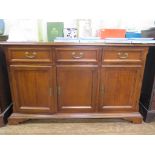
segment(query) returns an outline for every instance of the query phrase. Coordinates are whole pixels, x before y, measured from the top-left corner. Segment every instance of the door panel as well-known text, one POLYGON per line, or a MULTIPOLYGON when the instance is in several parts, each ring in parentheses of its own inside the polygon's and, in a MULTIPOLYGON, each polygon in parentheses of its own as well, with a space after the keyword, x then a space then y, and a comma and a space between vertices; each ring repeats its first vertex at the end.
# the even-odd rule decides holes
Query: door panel
POLYGON ((136 111, 138 108, 138 103, 137 98, 139 98, 140 85, 139 80, 140 82, 140 69, 138 68, 121 67, 123 68, 117 67, 106 67, 101 69, 101 76, 100 95, 100 111, 117 111, 115 112, 122 111, 136 111))
POLYGON ((62 112, 91 112, 95 111, 97 91, 97 84, 98 72, 96 67, 58 67, 57 70, 57 75, 58 95, 58 101, 59 111, 62 112))
POLYGON ((11 66, 12 87, 14 93, 13 96, 16 107, 14 107, 15 112, 35 113, 46 113, 55 112, 56 107, 54 101, 54 95, 53 88, 54 90, 53 77, 53 70, 51 66, 11 66))

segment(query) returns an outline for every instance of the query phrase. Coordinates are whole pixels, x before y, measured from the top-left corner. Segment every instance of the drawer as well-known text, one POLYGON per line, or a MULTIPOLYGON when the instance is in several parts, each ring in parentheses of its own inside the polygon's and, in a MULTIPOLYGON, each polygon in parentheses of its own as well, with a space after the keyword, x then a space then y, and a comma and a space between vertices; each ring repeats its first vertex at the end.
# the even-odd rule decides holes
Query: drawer
POLYGON ((97 48, 91 48, 85 47, 87 48, 55 48, 56 54, 56 61, 59 62, 90 62, 94 63, 96 62, 97 64, 99 57, 99 50, 101 49, 97 48))
POLYGON ((10 62, 52 62, 52 57, 51 48, 36 47, 36 48, 20 47, 16 47, 14 48, 9 48, 8 51, 8 57, 10 62))
POLYGON ((143 60, 143 54, 144 50, 141 48, 123 47, 108 47, 110 48, 105 48, 103 49, 102 60, 103 63, 124 63, 122 62, 131 63, 141 63, 143 60))

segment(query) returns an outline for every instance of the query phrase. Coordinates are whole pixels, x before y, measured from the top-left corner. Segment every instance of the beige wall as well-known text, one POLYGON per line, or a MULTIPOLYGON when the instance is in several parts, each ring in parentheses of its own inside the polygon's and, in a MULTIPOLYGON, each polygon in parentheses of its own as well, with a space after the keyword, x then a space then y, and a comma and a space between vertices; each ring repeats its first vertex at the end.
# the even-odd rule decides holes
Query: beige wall
POLYGON ((93 35, 94 36, 97 29, 102 28, 123 28, 135 30, 139 30, 148 28, 154 26, 155 17, 154 0, 94 0, 90 0, 92 1, 84 0, 38 0, 40 1, 32 0, 16 0, 10 1, 11 0, 6 0, 1 2, 1 6, 0 13, 1 18, 6 19, 6 29, 5 33, 10 33, 10 40, 32 40, 37 41, 37 19, 43 19, 44 38, 46 41, 46 21, 64 21, 66 27, 74 27, 76 24, 75 19, 92 19, 92 23, 93 35))

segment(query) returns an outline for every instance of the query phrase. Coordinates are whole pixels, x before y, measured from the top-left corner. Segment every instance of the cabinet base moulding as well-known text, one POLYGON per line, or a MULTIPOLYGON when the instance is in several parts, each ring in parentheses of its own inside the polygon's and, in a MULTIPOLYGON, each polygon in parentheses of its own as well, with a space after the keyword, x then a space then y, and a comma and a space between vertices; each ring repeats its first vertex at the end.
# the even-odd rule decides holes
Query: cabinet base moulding
POLYGON ((74 114, 76 113, 70 114, 72 113, 60 113, 49 115, 43 115, 29 114, 25 114, 13 113, 8 120, 8 124, 11 125, 16 125, 25 121, 33 119, 70 119, 74 118, 93 119, 112 118, 120 118, 129 121, 133 123, 139 124, 142 123, 142 117, 138 112, 132 113, 109 113, 105 114, 101 113, 83 113, 85 114, 78 113, 74 114))

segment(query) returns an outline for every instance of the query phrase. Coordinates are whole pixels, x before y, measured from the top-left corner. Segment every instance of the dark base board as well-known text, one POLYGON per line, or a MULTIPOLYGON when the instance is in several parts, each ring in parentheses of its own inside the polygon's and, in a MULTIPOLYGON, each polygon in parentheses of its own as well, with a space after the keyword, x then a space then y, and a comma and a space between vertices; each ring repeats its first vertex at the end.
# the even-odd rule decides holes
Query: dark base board
POLYGON ((146 123, 150 123, 155 117, 155 110, 147 110, 141 102, 140 104, 140 111, 143 116, 143 119, 146 123))
POLYGON ((120 118, 124 119, 133 123, 139 124, 142 123, 142 117, 140 113, 136 112, 131 112, 129 113, 59 113, 48 115, 31 114, 26 114, 14 113, 9 117, 8 122, 9 125, 15 125, 31 119, 61 119, 68 118, 66 119, 73 118, 120 118))
POLYGON ((8 117, 11 115, 12 111, 12 104, 8 106, 4 112, 0 114, 0 127, 4 126, 8 121, 8 117))

